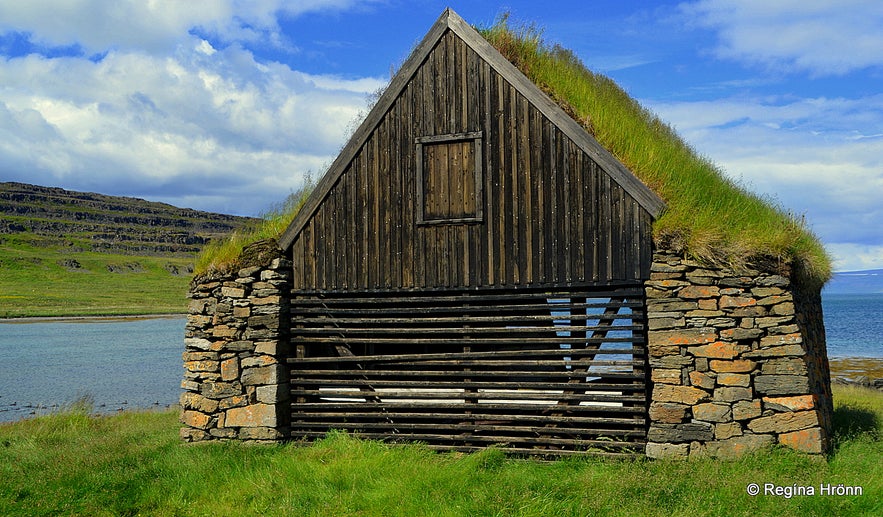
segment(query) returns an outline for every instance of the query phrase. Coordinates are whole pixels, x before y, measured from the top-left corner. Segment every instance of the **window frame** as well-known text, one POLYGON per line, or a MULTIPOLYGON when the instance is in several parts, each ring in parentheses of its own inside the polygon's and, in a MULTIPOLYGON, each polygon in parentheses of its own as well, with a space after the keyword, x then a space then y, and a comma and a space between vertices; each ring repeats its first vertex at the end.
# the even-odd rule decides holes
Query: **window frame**
POLYGON ((483 135, 482 131, 425 136, 415 138, 417 179, 417 225, 460 224, 480 223, 484 221, 483 212, 483 135), (425 197, 424 145, 434 145, 467 141, 472 141, 474 157, 474 196, 475 206, 474 215, 469 217, 446 218, 428 218, 426 214, 425 197))

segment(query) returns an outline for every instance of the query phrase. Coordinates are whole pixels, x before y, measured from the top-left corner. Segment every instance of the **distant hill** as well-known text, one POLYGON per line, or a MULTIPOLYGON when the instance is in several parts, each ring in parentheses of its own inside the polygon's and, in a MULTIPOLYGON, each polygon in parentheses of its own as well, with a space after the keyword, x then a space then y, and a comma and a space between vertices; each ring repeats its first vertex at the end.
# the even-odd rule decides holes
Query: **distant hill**
POLYGON ((839 272, 835 273, 824 289, 824 294, 864 294, 883 293, 883 269, 870 270, 847 272, 839 272))
POLYGON ((186 311, 186 293, 196 256, 207 243, 249 223, 250 218, 198 211, 135 198, 111 196, 17 183, 0 183, 0 317, 101 315, 181 313, 186 311))
POLYGON ((178 208, 171 205, 136 198, 70 191, 59 188, 47 187, 18 183, 0 183, 0 235, 14 235, 41 247, 59 246, 87 251, 142 255, 193 256, 210 240, 225 235, 249 221, 249 218, 178 208))

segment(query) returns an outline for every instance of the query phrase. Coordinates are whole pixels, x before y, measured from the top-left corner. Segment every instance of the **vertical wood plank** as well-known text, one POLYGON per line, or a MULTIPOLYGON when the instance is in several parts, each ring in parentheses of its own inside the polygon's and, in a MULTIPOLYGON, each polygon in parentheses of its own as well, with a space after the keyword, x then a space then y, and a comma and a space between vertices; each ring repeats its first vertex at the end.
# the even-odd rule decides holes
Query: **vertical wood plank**
POLYGON ((460 192, 459 196, 463 207, 463 216, 475 214, 478 212, 478 206, 475 175, 477 158, 475 146, 472 141, 464 141, 460 147, 463 163, 459 170, 461 171, 458 188, 460 192))
POLYGON ((292 245, 292 265, 293 269, 292 282, 292 289, 301 289, 305 287, 304 264, 304 249, 303 236, 302 234, 296 238, 292 245))
POLYGON ((363 289, 367 289, 370 285, 370 270, 371 266, 370 253, 370 234, 371 208, 370 197, 371 187, 367 164, 367 159, 364 148, 357 154, 356 158, 351 166, 350 173, 354 172, 358 177, 358 181, 360 188, 360 212, 359 216, 360 226, 359 231, 356 232, 359 239, 359 251, 360 269, 359 284, 363 289))
POLYGON ((521 237, 523 233, 523 222, 520 218, 520 209, 517 202, 520 177, 518 167, 517 154, 518 138, 517 125, 518 100, 520 95, 512 85, 508 85, 508 114, 507 127, 508 133, 506 154, 509 162, 508 171, 511 176, 510 187, 507 197, 509 204, 510 229, 508 245, 511 251, 509 257, 511 273, 508 284, 515 285, 520 284, 521 276, 521 237))
POLYGON ((397 148, 396 173, 400 191, 400 231, 398 236, 402 267, 401 272, 401 286, 413 285, 412 269, 413 265, 412 246, 414 219, 412 209, 416 201, 415 192, 411 192, 408 177, 411 170, 409 166, 408 155, 414 153, 413 141, 416 137, 410 129, 410 120, 411 116, 409 96, 410 85, 396 102, 400 112, 399 132, 396 144, 397 148))
POLYGON ((399 173, 402 184, 402 222, 404 230, 401 235, 403 258, 403 268, 402 277, 403 287, 413 287, 417 285, 416 273, 417 263, 420 255, 417 251, 418 239, 418 229, 416 223, 418 219, 417 209, 422 210, 422 205, 418 205, 418 196, 422 194, 422 187, 416 184, 416 174, 417 160, 415 139, 420 136, 416 120, 418 116, 415 109, 415 97, 418 91, 419 75, 408 84, 401 98, 397 101, 402 110, 402 131, 399 142, 400 154, 399 173))
POLYGON ((511 229, 508 209, 509 205, 508 200, 509 162, 506 150, 506 143, 508 139, 508 110, 507 101, 509 85, 499 75, 495 73, 496 85, 496 95, 498 100, 497 139, 496 151, 497 155, 497 182, 496 186, 497 218, 497 235, 495 241, 495 250, 494 265, 497 269, 497 280, 496 285, 507 285, 509 273, 508 241, 511 237, 511 229))
POLYGON ((640 274, 637 278, 646 279, 650 278, 653 248, 652 229, 652 219, 649 213, 642 209, 640 211, 642 224, 640 233, 641 239, 641 247, 640 274))
MULTIPOLYGON (((426 105, 426 86, 427 66, 425 63, 415 75, 411 84, 414 89, 412 100, 413 125, 415 137, 428 135, 426 125, 427 111, 431 106, 426 105)), ((425 243, 427 236, 425 227, 415 227, 415 287, 426 287, 426 256, 425 243)), ((422 192, 423 185, 416 182, 418 178, 414 177, 415 189, 422 192)), ((415 207, 415 211, 424 211, 424 206, 421 204, 415 207)), ((415 156, 414 160, 421 161, 422 156, 415 156)), ((417 166, 415 163, 415 171, 417 166)))
POLYGON ((494 251, 497 224, 496 213, 496 180, 499 169, 496 152, 498 137, 497 121, 499 116, 496 99, 493 95, 494 78, 488 63, 481 61, 479 65, 481 82, 480 86, 482 98, 483 112, 484 149, 483 166, 484 189, 482 198, 484 205, 484 223, 485 231, 482 237, 482 247, 485 251, 483 259, 484 268, 481 275, 484 280, 483 284, 489 286, 496 284, 496 277, 495 273, 497 269, 494 251))
POLYGON ((318 214, 313 226, 314 246, 322 252, 320 253, 315 253, 315 269, 314 267, 315 283, 318 289, 324 287, 323 281, 324 265, 326 252, 320 241, 319 237, 324 234, 324 229, 323 224, 325 212, 323 209, 322 213, 318 214))
POLYGON ((599 272, 599 235, 598 231, 600 218, 599 213, 600 200, 599 183, 600 182, 599 175, 603 173, 594 161, 590 159, 589 195, 588 206, 591 207, 590 214, 590 221, 587 225, 587 231, 589 234, 587 238, 587 245, 589 248, 587 251, 587 266, 590 270, 587 273, 587 278, 593 282, 597 283, 600 281, 599 272))
POLYGON ((401 188, 399 180, 398 167, 399 134, 401 121, 401 112, 398 101, 391 106, 385 145, 387 149, 386 174, 389 187, 389 203, 388 213, 390 230, 387 238, 389 242, 389 255, 390 287, 395 288, 401 286, 402 278, 402 267, 400 243, 400 239, 402 232, 401 223, 402 219, 401 210, 401 188))
POLYGON ((372 135, 366 145, 366 157, 370 176, 371 190, 371 211, 372 217, 370 230, 371 248, 369 263, 371 270, 369 285, 377 289, 381 284, 382 280, 381 223, 382 201, 380 187, 380 177, 377 154, 376 135, 372 135))
POLYGON ((318 288, 318 271, 319 267, 317 249, 315 242, 316 227, 319 223, 319 219, 322 215, 317 213, 316 215, 307 227, 308 231, 303 232, 306 237, 305 244, 308 250, 307 257, 306 272, 309 279, 307 284, 314 288, 318 288))
POLYGON ((459 118, 462 111, 462 106, 460 103, 460 92, 457 90, 458 82, 457 44, 458 38, 450 31, 445 35, 446 55, 445 66, 442 73, 446 83, 447 102, 445 103, 447 119, 448 119, 446 131, 448 133, 463 132, 458 124, 459 118))
POLYGON ((449 155, 449 147, 444 145, 432 145, 431 148, 435 151, 433 163, 434 174, 432 174, 433 178, 436 200, 433 210, 433 214, 437 217, 443 217, 451 211, 451 195, 450 190, 451 180, 449 172, 451 169, 451 159, 449 155))
POLYGON ((460 119, 459 123, 458 132, 474 131, 477 129, 470 124, 472 111, 475 107, 470 105, 477 103, 477 97, 474 95, 475 75, 477 71, 474 65, 474 61, 470 60, 468 48, 462 40, 457 39, 458 75, 459 90, 458 93, 460 97, 458 114, 460 119))
POLYGON ((561 148, 563 164, 564 163, 562 176, 564 181, 562 188, 562 205, 564 228, 563 248, 560 252, 564 259, 562 280, 568 284, 573 281, 572 251, 573 244, 571 240, 573 233, 573 220, 574 218, 572 202, 572 187, 574 171, 576 164, 572 163, 572 150, 573 143, 568 139, 561 148))
POLYGON ((561 277, 560 270, 560 263, 561 251, 559 245, 564 236, 561 230, 560 203, 560 182, 561 170, 560 153, 561 145, 558 129, 551 125, 549 134, 550 138, 549 147, 551 153, 550 160, 551 165, 549 190, 550 210, 551 214, 549 232, 551 244, 551 251, 550 262, 552 278, 559 282, 561 277))
POLYGON ((570 254, 572 271, 571 276, 573 282, 583 282, 584 262, 582 258, 584 238, 584 209, 582 193, 584 173, 582 160, 583 154, 576 146, 572 146, 570 154, 573 167, 573 171, 571 187, 571 199, 573 216, 572 231, 569 237, 571 244, 570 254))
POLYGON ((639 230, 639 206, 635 203, 630 203, 626 208, 629 213, 628 247, 629 251, 627 262, 628 269, 626 273, 628 279, 636 278, 640 278, 640 248, 641 240, 639 230))
POLYGON ((626 258, 628 254, 628 247, 625 239, 632 236, 629 232, 629 222, 627 218, 628 210, 626 210, 626 194, 624 190, 617 185, 616 190, 617 194, 616 199, 616 209, 614 216, 617 220, 616 228, 613 229, 614 239, 614 246, 611 253, 616 257, 616 273, 614 277, 615 280, 623 280, 627 278, 626 269, 626 258))
POLYGON ((348 231, 351 226, 349 220, 352 206, 349 202, 350 198, 350 188, 351 180, 347 177, 341 177, 338 183, 338 208, 340 221, 335 224, 336 228, 335 232, 337 241, 338 263, 339 270, 336 274, 337 278, 336 284, 339 289, 348 289, 351 276, 351 264, 349 263, 350 251, 351 246, 348 231))
POLYGON ((357 234, 359 227, 359 208, 360 204, 359 193, 359 175, 351 170, 345 179, 348 183, 348 193, 346 206, 347 212, 345 235, 348 249, 347 254, 348 263, 347 284, 346 288, 351 289, 355 289, 359 284, 359 269, 361 264, 358 249, 360 244, 360 240, 357 234))
POLYGON ((535 223, 536 229, 533 234, 533 249, 536 256, 534 263, 534 279, 537 284, 546 284, 546 277, 544 265, 546 258, 546 251, 543 239, 546 232, 542 192, 543 188, 543 179, 547 172, 544 166, 544 138, 543 133, 544 119, 538 110, 532 108, 530 122, 530 137, 532 144, 531 160, 532 168, 536 173, 532 175, 531 187, 532 191, 532 219, 535 223))
POLYGON ((532 284, 534 280, 534 255, 535 251, 533 247, 534 223, 532 216, 532 200, 531 193, 533 180, 532 176, 531 163, 533 152, 533 143, 530 138, 530 107, 528 101, 519 94, 517 128, 519 134, 517 151, 518 157, 520 184, 517 194, 517 203, 523 224, 523 231, 519 238, 523 242, 520 260, 522 274, 521 283, 532 284))
POLYGON ((392 219, 391 208, 392 204, 391 193, 391 186, 389 170, 390 149, 387 144, 389 136, 390 117, 385 117, 378 128, 377 138, 374 138, 377 159, 378 181, 381 197, 381 202, 379 208, 382 233, 379 240, 381 250, 379 267, 381 268, 380 275, 382 288, 389 288, 392 284, 392 272, 394 268, 391 247, 392 219))
POLYGON ((324 231, 327 254, 326 258, 325 281, 326 288, 335 289, 339 287, 338 282, 340 268, 338 264, 339 258, 338 224, 337 223, 340 217, 340 197, 338 188, 336 188, 328 198, 330 205, 330 211, 326 214, 324 222, 325 227, 324 231))
POLYGON ((448 103, 446 57, 447 40, 443 38, 439 43, 433 54, 434 69, 433 78, 433 83, 436 89, 435 106, 435 124, 434 131, 430 134, 444 134, 449 133, 448 124, 448 103))
POLYGON ((601 251, 599 258, 599 275, 604 281, 608 280, 612 277, 611 264, 612 242, 612 214, 611 183, 609 175, 603 173, 601 176, 600 189, 602 198, 600 208, 600 213, 601 217, 599 231, 599 236, 602 240, 601 251))

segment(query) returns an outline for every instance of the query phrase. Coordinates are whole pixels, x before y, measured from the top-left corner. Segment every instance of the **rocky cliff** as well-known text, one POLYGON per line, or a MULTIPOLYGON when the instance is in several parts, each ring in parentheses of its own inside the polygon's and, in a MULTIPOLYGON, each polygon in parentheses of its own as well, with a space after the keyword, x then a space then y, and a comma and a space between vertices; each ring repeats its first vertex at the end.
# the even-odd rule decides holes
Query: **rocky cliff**
POLYGON ((40 247, 66 248, 75 251, 90 251, 120 254, 178 256, 193 256, 208 242, 248 223, 249 218, 178 208, 171 205, 136 198, 111 196, 17 183, 0 183, 0 241, 5 233, 40 247))

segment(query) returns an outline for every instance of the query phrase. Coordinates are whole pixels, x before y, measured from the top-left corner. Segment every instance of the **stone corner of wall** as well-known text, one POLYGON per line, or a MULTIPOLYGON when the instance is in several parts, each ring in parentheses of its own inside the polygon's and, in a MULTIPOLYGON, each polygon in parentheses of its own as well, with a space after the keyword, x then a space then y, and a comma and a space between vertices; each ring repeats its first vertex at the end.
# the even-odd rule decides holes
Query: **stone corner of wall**
POLYGON ((280 256, 273 256, 257 266, 253 265, 195 280, 191 286, 183 356, 184 374, 181 385, 181 440, 188 442, 235 439, 257 442, 275 442, 287 438, 288 412, 284 402, 288 400, 287 368, 284 363, 288 348, 288 296, 291 280, 291 262, 280 256))
POLYGON ((831 420, 830 379, 825 351, 820 299, 795 289, 787 273, 729 269, 701 264, 670 253, 655 253, 650 278, 646 283, 649 363, 652 391, 650 396, 647 457, 682 459, 697 456, 734 457, 778 444, 815 455, 828 451, 831 420))

